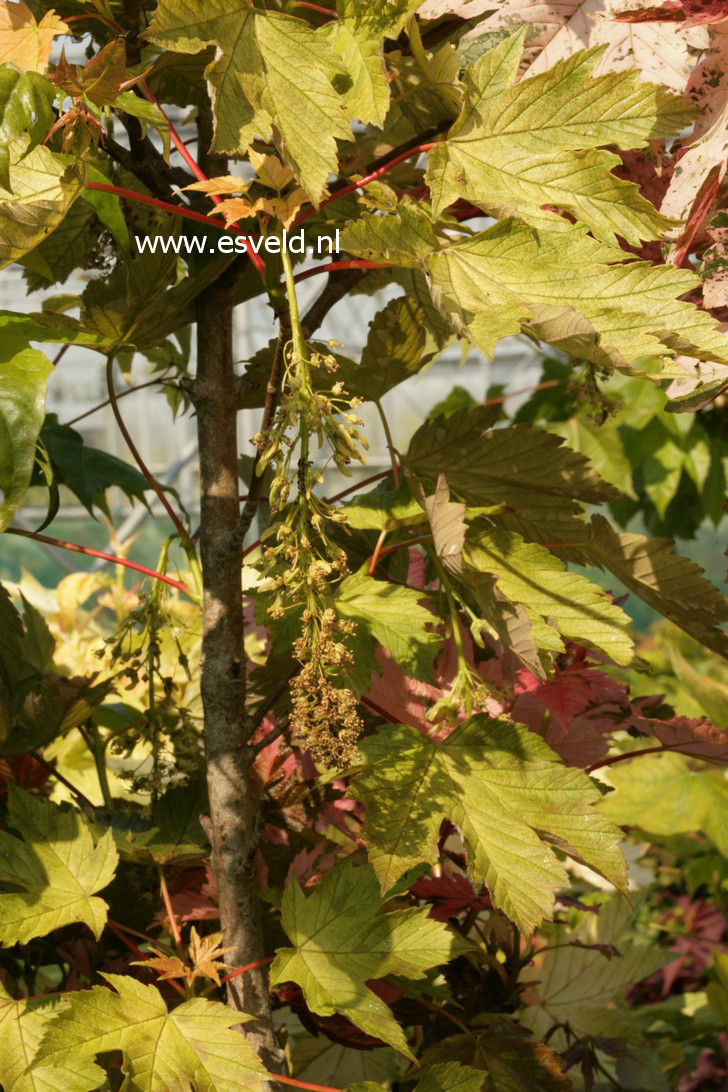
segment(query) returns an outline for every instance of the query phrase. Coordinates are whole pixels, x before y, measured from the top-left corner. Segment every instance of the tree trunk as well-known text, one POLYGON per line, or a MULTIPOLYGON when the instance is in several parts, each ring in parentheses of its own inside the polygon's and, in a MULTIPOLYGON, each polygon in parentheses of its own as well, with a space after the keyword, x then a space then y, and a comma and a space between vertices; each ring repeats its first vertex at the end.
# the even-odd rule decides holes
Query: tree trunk
MULTIPOLYGON (((233 536, 239 516, 237 421, 237 398, 232 349, 232 276, 225 275, 202 294, 198 302, 198 364, 193 396, 198 422, 201 486, 201 551, 203 585, 201 689, 204 713, 204 734, 213 847, 213 868, 217 883, 224 944, 234 950, 225 958, 238 967, 264 958, 260 906, 255 883, 255 851, 259 835, 257 807, 249 791, 250 748, 246 732, 243 610, 241 585, 242 549, 233 536)), ((244 1031, 270 1069, 278 1070, 279 1056, 272 1030, 266 967, 258 967, 228 982, 228 1004, 256 1018, 244 1031)))

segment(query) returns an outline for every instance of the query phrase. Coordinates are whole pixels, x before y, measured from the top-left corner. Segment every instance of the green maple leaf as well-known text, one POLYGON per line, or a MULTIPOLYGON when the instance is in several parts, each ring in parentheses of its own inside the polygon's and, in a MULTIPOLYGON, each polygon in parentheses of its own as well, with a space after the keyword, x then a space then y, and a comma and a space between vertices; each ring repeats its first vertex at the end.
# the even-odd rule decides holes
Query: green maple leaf
POLYGON ((329 42, 329 31, 319 32, 300 19, 255 9, 249 0, 161 0, 145 37, 160 46, 183 53, 197 53, 212 44, 218 47, 218 54, 205 71, 212 90, 216 123, 214 149, 231 154, 244 153, 256 133, 268 141, 275 137, 279 151, 311 198, 318 202, 324 191, 326 179, 337 167, 336 138, 351 139, 344 98, 335 91, 332 81, 344 73, 343 64, 329 42))
POLYGON ((159 866, 174 863, 179 867, 183 864, 200 863, 208 854, 206 837, 199 821, 199 815, 207 809, 207 797, 197 784, 183 786, 171 786, 167 788, 154 808, 151 825, 146 829, 139 829, 138 817, 117 810, 111 815, 112 829, 120 856, 124 859, 159 866))
POLYGON ((85 820, 78 812, 29 795, 11 785, 9 795, 9 824, 21 837, 0 831, 0 884, 10 884, 15 890, 11 893, 0 893, 0 943, 7 945, 23 943, 73 922, 85 922, 98 939, 105 924, 108 906, 94 894, 108 885, 113 879, 118 859, 111 834, 104 834, 95 847, 85 820))
POLYGON ((7 191, 10 186, 10 143, 27 132, 31 139, 30 148, 41 143, 56 120, 52 107, 55 94, 53 87, 47 79, 33 71, 21 72, 14 64, 0 65, 0 185, 7 191))
POLYGON ((351 795, 366 804, 365 836, 369 846, 369 858, 384 889, 420 861, 439 862, 438 834, 444 818, 458 825, 467 848, 469 871, 475 880, 487 883, 494 906, 504 911, 526 936, 551 913, 556 891, 569 885, 566 874, 553 846, 590 865, 623 890, 625 883, 624 861, 618 847, 621 831, 593 808, 600 794, 584 772, 564 766, 540 737, 522 727, 477 716, 456 728, 444 742, 436 743, 409 726, 391 725, 384 732, 363 741, 360 746, 367 765, 350 788, 351 795))
POLYGON ((339 509, 346 517, 347 525, 359 530, 368 530, 373 529, 390 531, 400 528, 415 526, 424 522, 424 515, 421 507, 413 497, 405 483, 395 490, 381 485, 368 493, 360 494, 353 500, 339 509))
POLYGON ((105 1079, 105 1072, 90 1061, 71 1059, 59 1066, 41 1066, 29 1069, 34 1059, 40 1042, 51 1020, 65 1002, 53 999, 13 1000, 0 983, 0 1081, 5 1092, 89 1092, 100 1087, 105 1079))
POLYGON ((266 1075, 252 1045, 231 1027, 248 1021, 249 1017, 222 1004, 199 997, 185 1002, 170 1013, 159 991, 128 976, 104 974, 117 993, 103 985, 68 995, 68 1004, 52 1022, 41 1043, 34 1064, 59 1065, 71 1060, 119 1050, 124 1054, 125 1087, 143 1092, 155 1092, 159 1089, 173 1089, 177 1092, 228 1092, 243 1089, 253 1092, 262 1092, 266 1075))
POLYGON ((408 979, 423 979, 427 970, 451 959, 458 952, 459 941, 442 925, 429 918, 427 909, 409 909, 380 914, 381 898, 376 877, 369 864, 356 869, 348 859, 326 874, 319 886, 306 898, 295 877, 283 893, 282 926, 295 947, 280 949, 270 971, 272 986, 291 981, 301 985, 308 1007, 323 1017, 341 1013, 362 1030, 412 1057, 404 1035, 387 1006, 367 986, 365 982, 392 974, 408 979))
POLYGON ((557 1050, 567 1043, 561 1027, 568 1025, 576 1036, 634 1037, 636 1028, 625 1013, 613 1002, 621 1000, 627 987, 641 980, 671 960, 672 955, 660 946, 635 943, 630 937, 630 926, 635 912, 623 898, 617 895, 601 907, 598 915, 586 914, 582 923, 574 931, 559 925, 549 930, 549 945, 566 945, 544 953, 537 971, 531 966, 521 976, 535 996, 520 1017, 539 1039, 556 1025, 558 1029, 550 1042, 557 1050), (615 948, 616 952, 609 958, 604 949, 569 946, 574 942, 615 948))
POLYGON ((703 574, 703 569, 694 562, 674 553, 674 543, 668 539, 615 531, 603 517, 594 515, 591 522, 589 538, 583 549, 583 560, 609 570, 632 591, 669 620, 724 657, 728 657, 728 636, 720 626, 728 620, 728 600, 703 574))
POLYGON ((559 207, 589 226, 597 238, 614 243, 616 234, 637 245, 643 239, 655 239, 673 223, 658 213, 635 186, 616 177, 610 171, 622 161, 615 153, 603 150, 606 144, 628 149, 645 146, 651 138, 673 134, 689 122, 694 112, 682 99, 653 84, 642 83, 634 70, 591 77, 605 47, 576 53, 544 73, 516 82, 526 28, 485 53, 465 75, 466 96, 463 108, 445 143, 431 153, 428 176, 436 216, 462 196, 497 216, 516 214, 536 224, 553 215, 542 211, 543 205, 559 207))
POLYGON ((357 28, 373 35, 383 36, 390 39, 396 39, 407 21, 422 4, 422 0, 337 0, 337 11, 341 19, 347 18, 353 21, 357 28))
POLYGON ((23 339, 12 333, 3 337, 0 349, 0 487, 3 499, 0 508, 0 531, 5 530, 24 498, 32 477, 37 442, 43 422, 47 380, 53 369, 50 361, 41 351, 23 343, 23 339))
POLYGON ((350 375, 344 368, 342 376, 348 392, 368 400, 379 400, 391 389, 418 371, 433 358, 430 354, 425 354, 426 338, 426 318, 422 309, 415 300, 405 296, 392 299, 370 322, 366 343, 362 353, 360 363, 350 375))
POLYGON ((615 789, 601 802, 600 810, 620 824, 637 826, 649 833, 663 837, 699 831, 706 834, 724 856, 728 855, 728 784, 722 772, 698 768, 684 754, 668 753, 635 759, 610 771, 609 780, 615 789))
POLYGON ((334 604, 339 615, 357 622, 388 650, 396 662, 409 674, 424 680, 429 679, 435 657, 440 652, 440 638, 430 630, 435 617, 420 603, 425 596, 416 590, 397 586, 388 582, 374 579, 361 573, 356 573, 345 579, 340 586, 334 604))
POLYGON ((74 429, 58 422, 56 414, 47 414, 40 435, 52 464, 57 484, 64 485, 73 492, 90 514, 94 515, 94 506, 98 506, 108 517, 107 489, 118 487, 130 501, 137 500, 146 503, 144 492, 150 488, 147 481, 135 467, 111 454, 86 444, 82 436, 74 429))
POLYGON ((9 168, 12 191, 0 187, 0 269, 28 254, 62 222, 68 210, 82 189, 83 179, 76 167, 68 167, 45 146, 31 147, 31 138, 26 134, 9 145, 9 168))
POLYGON ((373 213, 365 213, 353 221, 348 222, 340 240, 342 250, 375 261, 389 262, 405 268, 418 268, 424 260, 438 250, 438 243, 431 220, 423 209, 405 198, 395 215, 383 216, 373 213))
POLYGON ((427 1063, 433 1063, 422 1082, 428 1092, 437 1092, 441 1089, 460 1088, 455 1078, 462 1080, 467 1091, 466 1074, 476 1072, 481 1083, 474 1086, 474 1092, 530 1092, 536 1088, 541 1092, 573 1092, 573 1085, 564 1071, 562 1058, 542 1042, 531 1042, 529 1032, 507 1017, 482 1015, 478 1021, 478 1029, 468 1035, 458 1034, 427 1047, 423 1060, 427 1063), (438 1082, 424 1085, 431 1074, 438 1082))
POLYGON ((391 3, 387 0, 336 0, 339 18, 326 27, 331 42, 351 79, 351 86, 343 92, 349 116, 382 129, 390 106, 390 86, 384 59, 383 38, 396 39, 408 18, 420 4, 421 0, 401 0, 397 3, 391 3))
POLYGON ((533 518, 540 509, 568 506, 573 512, 581 512, 581 502, 595 504, 618 498, 618 492, 602 480, 583 455, 573 452, 560 438, 528 425, 515 425, 504 428, 492 428, 498 418, 498 409, 479 406, 459 410, 447 417, 440 416, 423 424, 412 437, 406 458, 407 466, 416 475, 436 481, 440 474, 444 474, 451 488, 473 506, 505 505, 513 509, 525 509, 533 518))
POLYGON ((664 363, 677 352, 699 359, 728 361, 725 339, 710 315, 677 298, 699 286, 699 277, 688 271, 637 261, 625 262, 625 253, 588 236, 578 224, 535 229, 514 220, 505 220, 477 235, 443 249, 428 259, 434 293, 453 324, 490 356, 498 340, 524 330, 566 352, 601 365, 626 369, 645 356, 664 363))
POLYGON ((492 595, 492 576, 503 597, 511 603, 522 605, 529 617, 536 642, 540 647, 559 653, 565 650, 557 632, 565 638, 605 652, 617 663, 627 665, 633 660, 633 642, 629 635, 630 619, 603 591, 580 574, 568 571, 565 564, 548 550, 534 543, 526 543, 518 534, 497 528, 471 538, 464 551, 462 578, 486 610, 492 595))
POLYGON ((482 1092, 484 1077, 483 1072, 476 1070, 469 1066, 463 1066, 456 1062, 447 1062, 434 1065, 428 1069, 416 1086, 415 1092, 482 1092))
POLYGON ((700 277, 688 270, 625 259, 625 252, 589 236, 582 225, 543 220, 537 228, 509 219, 471 237, 453 242, 450 237, 439 240, 423 211, 405 205, 394 214, 362 217, 347 226, 341 237, 341 247, 349 253, 428 271, 432 296, 453 330, 491 357, 500 339, 523 331, 578 358, 627 372, 648 357, 654 370, 681 354, 705 361, 728 362, 725 339, 712 316, 679 298, 701 286, 700 277))

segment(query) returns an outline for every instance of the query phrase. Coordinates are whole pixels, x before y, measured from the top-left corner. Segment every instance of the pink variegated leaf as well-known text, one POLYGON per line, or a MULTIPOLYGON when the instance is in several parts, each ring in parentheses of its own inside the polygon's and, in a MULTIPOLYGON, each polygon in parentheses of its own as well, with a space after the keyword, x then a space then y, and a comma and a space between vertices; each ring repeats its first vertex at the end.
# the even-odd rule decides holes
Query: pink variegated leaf
POLYGON ((547 36, 539 53, 527 71, 528 76, 548 70, 557 62, 580 50, 601 44, 606 48, 594 75, 638 68, 644 80, 664 85, 676 91, 683 92, 689 75, 691 61, 690 48, 698 45, 697 39, 685 33, 684 24, 659 22, 627 23, 616 17, 638 9, 637 5, 614 0, 584 0, 547 36))
POLYGON ((725 176, 728 146, 728 27, 719 26, 711 34, 709 50, 691 74, 686 89, 686 95, 698 111, 693 131, 676 156, 676 165, 672 180, 661 206, 664 215, 690 222, 698 218, 705 203, 706 187, 719 185, 725 176))

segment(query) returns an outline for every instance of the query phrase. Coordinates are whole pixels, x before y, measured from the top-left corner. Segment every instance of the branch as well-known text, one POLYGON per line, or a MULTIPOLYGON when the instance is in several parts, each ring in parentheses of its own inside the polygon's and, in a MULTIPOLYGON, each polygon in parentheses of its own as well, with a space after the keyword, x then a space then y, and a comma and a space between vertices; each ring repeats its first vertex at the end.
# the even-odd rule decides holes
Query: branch
POLYGON ((283 1084, 313 1092, 344 1092, 344 1090, 330 1086, 325 1086, 302 1081, 289 1077, 279 1075, 275 1075, 275 1080, 283 1084))
POLYGON ((369 575, 372 574, 377 563, 380 559, 400 549, 433 542, 432 541, 432 534, 426 534, 406 540, 383 549, 382 546, 383 540, 380 535, 380 541, 377 542, 375 549, 369 560, 369 575))
POLYGON ((169 921, 170 925, 170 930, 180 955, 184 961, 185 956, 185 952, 177 919, 172 903, 163 870, 160 866, 159 874, 160 876, 160 889, 169 921))
POLYGON ((96 21, 115 31, 119 36, 124 34, 123 28, 111 20, 99 14, 93 13, 88 13, 67 17, 63 20, 69 25, 82 20, 91 20, 96 21))
MULTIPOLYGON (((116 394, 117 401, 126 396, 154 385, 163 384, 168 381, 161 377, 126 389, 116 394)), ((66 422, 66 427, 70 427, 82 420, 111 404, 111 399, 107 399, 74 418, 66 422)), ((65 348, 69 348, 68 344, 65 348)))
MULTIPOLYGON (((289 717, 286 716, 260 740, 252 746, 252 755, 253 761, 267 747, 283 734, 289 726, 289 717)), ((291 670, 285 680, 273 693, 267 700, 265 710, 259 709, 256 713, 254 729, 259 725, 278 699, 284 692, 292 678, 297 674, 300 669, 298 666, 291 670)))
POLYGON ((335 21, 339 19, 338 14, 334 11, 324 7, 315 3, 308 2, 308 0, 296 0, 291 6, 295 8, 304 8, 318 13, 327 15, 330 19, 335 21))
POLYGON ((177 189, 189 184, 189 175, 180 167, 175 167, 167 163, 164 158, 153 145, 148 137, 144 138, 146 157, 142 161, 131 151, 107 135, 104 140, 103 147, 107 154, 129 173, 135 175, 153 193, 162 198, 173 197, 177 189))
POLYGON ((125 567, 172 586, 195 602, 197 598, 191 589, 186 585, 152 569, 120 557, 44 535, 37 532, 29 531, 20 528, 8 527, 4 533, 21 536, 73 552, 96 558, 125 567))
MULTIPOLYGON (((620 762, 647 755, 668 752, 676 752, 691 755, 685 748, 690 746, 690 740, 684 743, 673 745, 659 745, 628 752, 624 752, 611 756, 585 768, 585 772, 589 774, 595 771, 615 764, 620 762)), ((710 763, 711 758, 694 751, 694 756, 710 763)), ((695 746, 701 746, 704 741, 696 739, 695 746)))
POLYGON ((70 791, 78 800, 81 804, 92 812, 95 812, 96 808, 80 789, 75 786, 36 750, 30 752, 31 757, 50 774, 54 777, 70 791))
POLYGON ((110 354, 107 359, 106 375, 109 400, 117 425, 140 471, 156 494, 169 516, 183 544, 189 541, 189 534, 168 499, 162 488, 146 465, 129 432, 119 410, 113 380, 113 355, 110 354))
POLYGON ((366 271, 358 269, 352 269, 342 273, 342 275, 329 281, 322 293, 311 306, 302 319, 302 330, 305 338, 309 339, 320 326, 331 309, 350 292, 352 288, 366 276, 366 271))
MULTIPOLYGON (((259 967, 272 962, 277 957, 273 956, 269 956, 252 962, 233 971, 221 978, 220 986, 232 979, 259 967)), ((200 996, 206 996, 216 988, 216 984, 212 983, 202 991, 200 996)))
POLYGON ((391 475, 391 470, 386 470, 371 476, 347 488, 326 500, 326 504, 332 504, 348 496, 362 488, 368 485, 381 480, 391 475))

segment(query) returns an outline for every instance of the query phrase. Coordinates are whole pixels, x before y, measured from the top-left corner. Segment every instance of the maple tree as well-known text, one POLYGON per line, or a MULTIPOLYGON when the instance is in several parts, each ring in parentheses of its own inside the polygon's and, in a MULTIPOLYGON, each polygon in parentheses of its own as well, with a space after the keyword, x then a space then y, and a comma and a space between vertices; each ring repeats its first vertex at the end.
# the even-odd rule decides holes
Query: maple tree
POLYGON ((728 5, 718 0, 463 0, 156 0, 13 0, 0 7, 0 266, 16 263, 43 310, 0 312, 0 531, 108 562, 119 573, 74 571, 49 593, 29 577, 0 588, 0 1082, 5 1089, 375 1090, 678 1089, 717 1087, 726 1074, 728 816, 728 599, 674 543, 722 521, 726 480, 728 5), (382 400, 452 344, 482 360, 507 336, 540 347, 543 377, 515 412, 500 389, 480 401, 456 385, 405 443, 382 400), (200 470, 199 528, 141 458, 114 379, 138 354, 168 397, 170 412, 195 416, 200 470), (109 519, 109 490, 161 512, 169 531, 155 568, 55 536, 61 491, 109 519), (94 447, 45 408, 47 388, 69 345, 96 353, 129 462, 94 447), (332 308, 389 289, 355 360, 321 331, 332 308), (277 333, 238 368, 233 353, 233 311, 250 301, 269 308, 277 333), (363 405, 379 413, 392 466, 370 476, 363 405), (300 230, 308 247, 337 232, 342 252, 323 262, 273 244, 300 230), (252 454, 238 450, 239 410, 258 411, 252 454), (640 638, 627 611, 637 600, 661 620, 640 638), (42 494, 49 509, 36 531, 15 517, 42 494), (307 310, 298 308, 299 282, 320 276, 326 283, 307 310), (62 288, 79 269, 86 279, 78 296, 62 288), (155 252, 133 241, 157 235, 166 245, 155 252))

